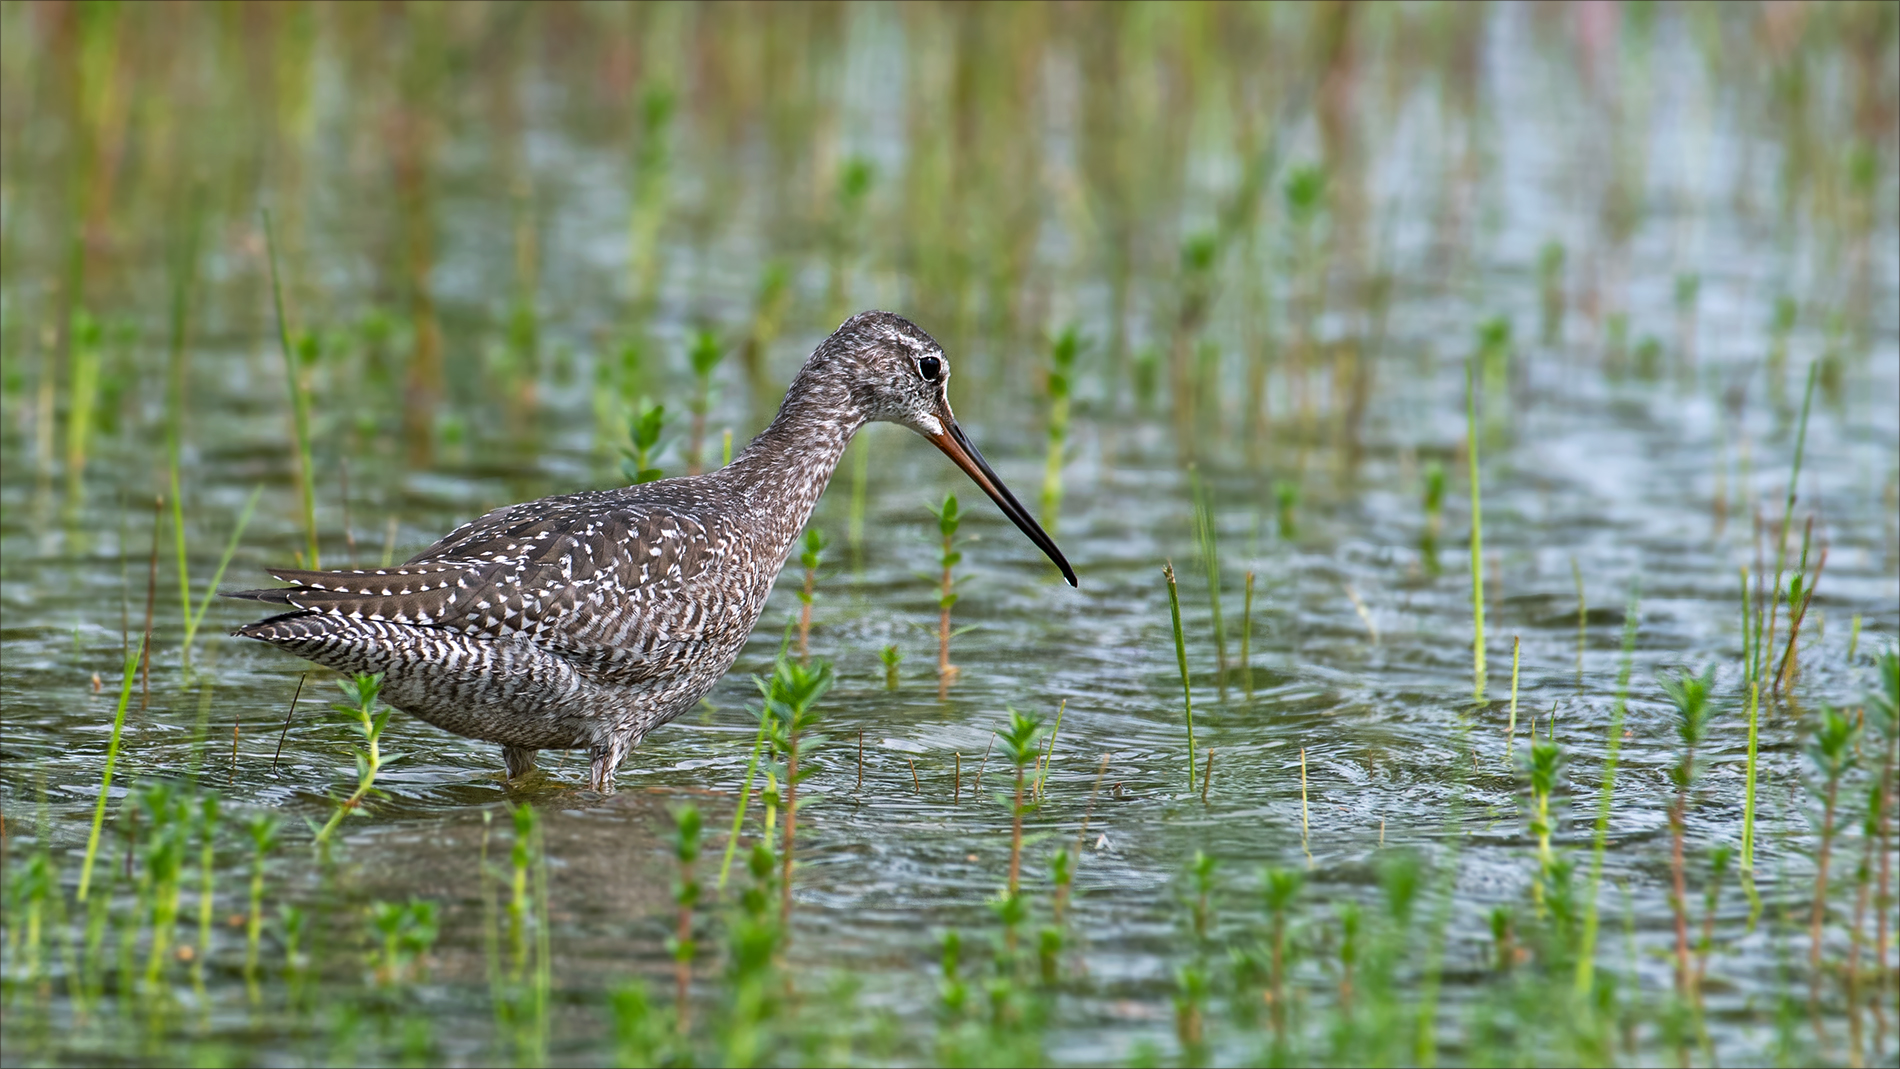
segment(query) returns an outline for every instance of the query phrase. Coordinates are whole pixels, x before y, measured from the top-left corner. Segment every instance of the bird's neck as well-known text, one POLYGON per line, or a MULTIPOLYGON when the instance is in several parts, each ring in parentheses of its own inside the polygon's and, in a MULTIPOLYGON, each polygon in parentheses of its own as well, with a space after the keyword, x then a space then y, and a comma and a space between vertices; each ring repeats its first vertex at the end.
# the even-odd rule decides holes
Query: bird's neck
POLYGON ((856 431, 865 423, 844 394, 832 397, 802 381, 794 385, 775 418, 724 471, 723 476, 734 480, 744 494, 755 520, 755 527, 787 551, 804 527, 856 431))

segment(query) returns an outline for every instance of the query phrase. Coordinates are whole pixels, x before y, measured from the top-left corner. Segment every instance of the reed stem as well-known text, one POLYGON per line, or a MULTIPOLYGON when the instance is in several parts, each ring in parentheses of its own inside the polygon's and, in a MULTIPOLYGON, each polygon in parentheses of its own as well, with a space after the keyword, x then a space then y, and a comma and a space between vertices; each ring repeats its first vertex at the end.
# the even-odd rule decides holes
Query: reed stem
POLYGON ((1188 739, 1188 785, 1190 794, 1194 791, 1195 777, 1195 743, 1193 730, 1191 690, 1180 611, 1177 584, 1171 561, 1163 565, 1168 590, 1173 636, 1183 691, 1188 739))
POLYGON ((1592 850, 1592 863, 1574 986, 1576 997, 1581 1001, 1587 999, 1593 989, 1595 949, 1599 924, 1599 896, 1623 725, 1637 629, 1637 595, 1633 591, 1627 604, 1623 640, 1623 655, 1608 733, 1592 850))
POLYGON ((295 353, 290 341, 282 297, 271 213, 266 209, 262 214, 278 334, 290 396, 298 469, 298 486, 310 569, 321 569, 315 511, 314 475, 311 450, 310 407, 295 353))
POLYGON ((1473 649, 1474 701, 1481 704, 1484 700, 1486 675, 1485 658, 1485 632, 1482 551, 1482 534, 1479 437, 1476 409, 1475 355, 1467 364, 1466 386, 1467 416, 1467 448, 1469 471, 1471 506, 1470 563, 1472 609, 1474 622, 1473 649))
POLYGON ((143 643, 137 651, 128 654, 123 665, 121 691, 118 701, 102 774, 102 778, 75 899, 82 903, 87 900, 105 812, 131 692, 135 668, 144 652, 143 643))

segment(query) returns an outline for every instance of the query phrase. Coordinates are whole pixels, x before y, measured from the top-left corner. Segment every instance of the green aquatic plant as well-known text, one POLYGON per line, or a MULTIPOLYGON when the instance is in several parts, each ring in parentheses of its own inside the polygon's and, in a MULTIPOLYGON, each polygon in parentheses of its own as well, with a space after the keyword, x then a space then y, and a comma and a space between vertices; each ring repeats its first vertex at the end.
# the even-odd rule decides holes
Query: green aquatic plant
POLYGON ((884 669, 884 679, 887 690, 894 691, 899 687, 899 669, 903 655, 897 644, 890 644, 880 648, 879 659, 884 669))
POLYGON ((1052 535, 1057 532, 1063 489, 1062 473, 1068 450, 1071 400, 1076 371, 1076 359, 1084 345, 1075 326, 1067 327, 1052 340, 1046 386, 1049 399, 1048 440, 1041 500, 1041 523, 1052 535))
POLYGON ((277 263, 276 240, 270 212, 265 210, 262 216, 270 273, 272 298, 291 407, 294 450, 297 461, 298 490, 310 569, 321 569, 315 508, 315 480, 312 456, 312 439, 309 392, 305 379, 307 367, 314 362, 316 340, 313 335, 304 335, 299 346, 293 346, 283 303, 281 282, 277 263))
POLYGON ((1210 496, 1194 465, 1189 465, 1189 472, 1193 509, 1196 546, 1208 588, 1211 616, 1216 646, 1219 686, 1224 698, 1227 682, 1228 664, 1225 642, 1226 635, 1221 603, 1221 573, 1216 521, 1210 496))
POLYGON ((1178 589, 1171 561, 1163 565, 1164 576, 1168 590, 1172 629, 1183 693, 1188 745, 1188 787, 1191 794, 1194 787, 1195 761, 1195 747, 1192 712, 1191 687, 1185 651, 1185 643, 1180 614, 1178 589))
POLYGON ((134 670, 144 652, 145 643, 141 642, 136 651, 129 651, 123 665, 121 687, 101 775, 101 781, 75 899, 80 902, 87 901, 114 769, 118 756, 125 718, 131 692, 134 670))
POLYGON ((179 509, 177 491, 173 491, 174 514, 173 519, 178 558, 182 617, 184 632, 181 642, 181 658, 189 665, 191 645, 218 590, 220 582, 235 554, 243 534, 253 514, 263 488, 260 484, 253 489, 237 519, 216 568, 195 612, 191 609, 182 513, 179 509))
POLYGON ((380 739, 392 711, 386 708, 379 711, 376 707, 383 681, 382 675, 357 674, 353 678, 337 682, 348 703, 332 703, 331 708, 333 717, 351 725, 364 740, 364 748, 355 750, 358 784, 350 795, 337 801, 336 807, 328 821, 320 827, 314 827, 314 844, 320 849, 326 848, 332 834, 349 813, 365 809, 370 795, 378 793, 373 783, 381 767, 380 739))
POLYGON ((687 447, 688 475, 698 475, 704 470, 703 457, 708 414, 712 405, 713 375, 728 351, 713 331, 702 329, 696 333, 688 353, 689 363, 694 377, 695 387, 689 407, 692 416, 687 447))
POLYGON ((1485 633, 1482 552, 1482 527, 1478 423, 1474 360, 1466 367, 1466 446, 1469 471, 1471 504, 1470 561, 1471 600, 1474 625, 1473 652, 1474 701, 1481 704, 1484 700, 1486 676, 1485 657, 1485 633))
POLYGON ((1298 536, 1297 512, 1300 496, 1300 484, 1294 480, 1277 479, 1272 484, 1277 534, 1284 541, 1294 541, 1298 536))
POLYGON ((676 94, 668 85, 651 81, 641 91, 638 106, 638 135, 634 149, 629 244, 630 290, 637 315, 643 315, 651 305, 661 257, 660 231, 668 215, 671 129, 677 108, 676 94))
POLYGON ((243 970, 248 997, 253 1004, 259 1002, 258 969, 261 938, 264 922, 264 896, 267 859, 277 846, 279 838, 279 825, 275 817, 259 813, 246 821, 245 828, 252 845, 248 894, 248 908, 244 918, 246 947, 243 970))
POLYGON ((1811 1014, 1819 1001, 1822 980, 1823 928, 1826 919, 1830 868, 1835 837, 1839 829, 1838 806, 1840 787, 1848 772, 1855 766, 1860 745, 1860 727, 1852 718, 1832 706, 1822 705, 1806 755, 1812 771, 1807 785, 1822 807, 1816 830, 1818 838, 1815 859, 1815 874, 1809 933, 1809 1002, 1811 1014))
POLYGON ((1420 549, 1426 573, 1435 576, 1439 573, 1438 542, 1443 522, 1443 508, 1446 486, 1446 472, 1442 463, 1434 460, 1426 464, 1424 471, 1422 502, 1425 515, 1425 526, 1420 538, 1420 549))
POLYGON ((692 963, 698 952, 698 944, 694 936, 694 912, 701 893, 701 886, 694 876, 694 865, 698 858, 700 846, 701 818, 698 808, 689 803, 676 808, 673 813, 674 828, 673 851, 679 874, 674 887, 674 902, 676 909, 675 931, 668 941, 668 948, 675 962, 676 1003, 675 1018, 677 1031, 683 1036, 690 1030, 690 1011, 689 1000, 692 975, 692 963))
POLYGON ((216 837, 220 821, 220 802, 216 791, 205 791, 198 796, 199 814, 200 864, 198 884, 198 941, 191 958, 194 989, 202 995, 204 991, 204 966, 211 953, 213 913, 215 900, 215 885, 216 837))
POLYGON ((416 982, 421 977, 423 961, 439 935, 438 906, 436 902, 412 898, 405 902, 372 901, 369 905, 368 912, 372 936, 371 973, 375 986, 389 988, 416 982))
POLYGON ((1709 720, 1716 709, 1711 700, 1715 679, 1714 666, 1698 675, 1684 668, 1676 678, 1664 678, 1660 682, 1676 713, 1674 725, 1680 746, 1676 763, 1669 768, 1669 778, 1676 791, 1669 813, 1671 840, 1672 910, 1675 922, 1676 994, 1686 1002, 1700 1004, 1699 992, 1695 988, 1688 928, 1688 907, 1684 860, 1684 844, 1689 793, 1694 786, 1698 771, 1696 751, 1703 742, 1709 720))
POLYGON ((810 768, 800 769, 800 757, 823 740, 811 734, 821 718, 816 703, 829 688, 834 678, 830 664, 822 659, 810 666, 780 657, 770 678, 754 678, 763 699, 758 713, 766 726, 765 739, 782 768, 783 807, 785 814, 780 882, 780 925, 785 930, 781 938, 788 938, 792 906, 791 881, 795 855, 799 784, 814 771, 810 768))
POLYGON ((1633 591, 1626 606, 1622 651, 1622 658, 1607 736, 1592 848, 1591 870, 1585 902, 1575 975, 1574 994, 1579 1001, 1587 1001, 1595 990, 1595 953, 1599 919, 1599 894, 1609 827, 1623 727, 1639 617, 1637 596, 1633 591))
POLYGON ((1538 739, 1533 726, 1532 743, 1524 764, 1532 795, 1532 808, 1528 830, 1537 838, 1538 878, 1531 886, 1541 916, 1548 888, 1558 859, 1552 848, 1552 838, 1555 828, 1552 798, 1566 759, 1565 751, 1554 739, 1554 717, 1548 724, 1546 737, 1538 739))
POLYGON ((827 539, 822 529, 814 526, 806 530, 800 559, 804 569, 804 579, 802 587, 797 593, 801 606, 798 628, 798 650, 801 661, 809 662, 809 638, 812 620, 812 608, 818 569, 823 559, 823 553, 827 546, 827 539))
POLYGON ((940 506, 930 510, 936 518, 941 543, 938 556, 939 574, 938 594, 939 622, 938 628, 939 646, 938 669, 941 695, 956 676, 959 669, 950 662, 951 612, 959 597, 954 588, 961 578, 954 575, 954 570, 962 561, 957 534, 963 517, 955 493, 948 493, 940 506))
POLYGON ((653 465, 660 443, 665 421, 665 405, 651 404, 642 397, 635 416, 630 420, 628 435, 631 448, 622 448, 621 474, 631 483, 640 484, 655 481, 664 477, 663 472, 653 465))
POLYGON ((1566 249, 1562 242, 1553 239, 1546 242, 1540 250, 1538 264, 1542 335, 1545 345, 1553 344, 1561 337, 1566 307, 1564 284, 1566 249))

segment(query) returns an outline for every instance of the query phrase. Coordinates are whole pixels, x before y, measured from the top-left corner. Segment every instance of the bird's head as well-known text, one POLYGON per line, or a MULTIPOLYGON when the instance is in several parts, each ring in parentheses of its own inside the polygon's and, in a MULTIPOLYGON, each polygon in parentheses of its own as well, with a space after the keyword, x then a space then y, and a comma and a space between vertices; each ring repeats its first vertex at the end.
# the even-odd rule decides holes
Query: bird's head
POLYGON ((937 446, 992 499, 1006 516, 1056 564, 1072 587, 1077 582, 1073 571, 1052 539, 1008 489, 955 421, 946 391, 952 368, 941 346, 923 330, 901 316, 881 311, 866 311, 850 318, 820 345, 802 375, 818 374, 845 389, 852 414, 863 422, 892 422, 907 426, 937 446))

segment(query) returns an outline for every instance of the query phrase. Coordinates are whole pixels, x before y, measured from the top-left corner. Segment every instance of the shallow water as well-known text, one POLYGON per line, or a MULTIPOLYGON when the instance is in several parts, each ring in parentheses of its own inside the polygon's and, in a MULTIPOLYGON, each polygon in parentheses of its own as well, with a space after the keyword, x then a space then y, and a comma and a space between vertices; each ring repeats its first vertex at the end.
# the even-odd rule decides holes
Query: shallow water
MULTIPOLYGON (((1457 872, 1444 955, 1446 1015, 1481 987, 1492 905, 1524 902, 1534 866, 1514 762, 1533 715, 1568 748, 1559 843, 1586 852, 1618 670, 1624 605, 1635 598, 1639 622, 1605 869, 1601 965, 1660 993, 1671 987, 1667 805, 1673 738, 1658 672, 1717 663, 1722 706, 1687 825, 1694 850, 1739 840, 1745 726, 1738 709, 1738 566, 1756 567, 1755 515, 1779 521, 1808 361, 1835 361, 1812 406, 1797 524, 1811 511, 1828 556, 1791 700, 1763 710, 1758 887, 1767 900, 1806 902, 1803 714, 1821 702, 1856 703, 1873 683, 1867 655, 1900 634, 1894 494, 1900 466, 1900 280, 1889 140, 1867 254, 1865 322, 1830 327, 1834 247, 1802 230, 1791 239, 1738 178, 1778 149, 1697 60, 1689 26, 1664 21, 1650 46, 1648 108, 1620 136, 1649 146, 1644 213, 1627 246, 1602 252, 1591 136, 1573 80, 1548 70, 1528 16, 1499 13, 1482 30, 1477 115, 1456 128, 1483 143, 1481 178, 1455 188, 1446 115, 1429 86, 1409 83, 1383 103, 1365 183, 1391 299, 1376 335, 1349 256, 1335 266, 1321 343, 1356 346, 1375 371, 1357 428, 1338 418, 1350 383, 1335 356, 1299 380, 1284 362, 1268 380, 1273 432, 1254 461, 1239 431, 1241 297, 1224 296, 1207 334, 1225 349, 1224 416, 1197 447, 1215 515, 1229 656, 1238 657, 1243 575, 1256 575, 1251 664, 1220 678, 1182 448, 1164 413, 1112 385, 1101 342, 1085 355, 1057 538, 1081 579, 1075 591, 932 449, 895 427, 871 428, 862 543, 852 547, 850 460, 815 517, 833 541, 818 582, 812 652, 837 664, 811 786, 824 800, 800 816, 794 969, 864 978, 860 1003, 927 1031, 939 933, 986 930, 1010 847, 1005 769, 986 749, 1008 706, 1063 718, 1028 856, 1031 887, 1089 814, 1073 917, 1081 979, 1062 994, 1049 1047, 1063 1063, 1127 1058, 1146 1041, 1171 1049, 1182 867, 1198 849, 1221 858, 1231 937, 1240 937, 1261 863, 1307 869, 1309 903, 1376 899, 1378 858, 1407 848, 1457 872), (1487 701, 1472 702, 1464 370, 1480 320, 1500 314, 1515 325, 1507 390, 1481 393, 1487 701), (948 490, 970 507, 955 686, 938 698, 931 503, 948 490), (1205 803, 1189 787, 1187 740, 1161 566, 1179 569, 1198 747, 1215 755, 1205 803), (1538 248, 1555 236, 1571 249, 1570 309, 1556 338, 1539 339, 1538 248), (1435 458, 1449 475, 1435 567, 1423 554, 1422 470, 1435 458), (1629 339, 1665 337, 1663 364, 1646 375, 1592 301, 1625 310, 1629 339), (1775 296, 1805 295, 1782 365, 1765 364, 1775 296), (1700 274, 1692 359, 1678 345, 1675 277, 1700 274), (1522 641, 1517 741, 1506 736, 1512 640, 1522 641), (905 653, 900 687, 887 691, 876 651, 893 642, 905 653), (1300 484, 1292 532, 1280 531, 1273 486, 1300 484)), ((592 127, 561 70, 519 69, 519 162, 535 189, 541 368, 522 376, 505 363, 514 209, 480 121, 448 124, 440 147, 433 288, 451 368, 431 460, 411 467, 393 424, 400 385, 343 326, 387 302, 388 213, 344 126, 359 97, 328 41, 319 47, 291 273, 293 320, 339 331, 314 379, 324 563, 401 558, 490 506, 613 482, 617 456, 598 430, 598 371, 626 314, 626 147, 592 127), (351 546, 345 538, 341 458, 348 457, 351 546)), ((398 715, 385 737, 384 804, 346 823, 340 870, 321 888, 298 831, 274 875, 294 901, 434 898, 444 909, 428 998, 443 1059, 479 1063, 490 1049, 476 854, 503 801, 531 802, 544 817, 552 888, 557 1060, 586 1060, 606 1029, 592 994, 631 974, 670 976, 668 808, 687 798, 704 806, 716 856, 752 746, 752 672, 768 672, 802 577, 794 559, 741 661, 699 710, 648 738, 606 798, 582 790, 583 758, 544 754, 545 779, 525 789, 504 784, 497 751, 398 715)), ((165 270, 158 259, 119 266, 108 313, 136 324, 118 430, 98 435, 79 499, 36 469, 30 390, 9 393, 0 525, 0 781, 10 843, 47 835, 75 881, 110 725, 125 627, 143 623, 153 490, 163 488, 165 270)), ((332 685, 314 673, 276 748, 303 663, 224 634, 257 610, 214 601, 186 669, 169 535, 159 542, 150 695, 135 691, 113 794, 146 777, 197 775, 237 810, 322 820, 350 781, 349 730, 316 714, 332 685)), ((223 587, 248 588, 301 547, 283 389, 249 207, 212 227, 190 364, 184 477, 193 582, 202 585, 250 488, 266 489, 223 587)), ((648 325, 663 398, 687 397, 682 338, 703 322, 736 334, 752 315, 760 250, 774 243, 763 165, 715 145, 711 119, 690 110, 680 119, 676 219, 662 231, 666 267, 648 325), (737 211, 701 226, 723 180, 737 211)), ((1022 498, 1034 500, 1044 457, 1038 323, 1021 333, 943 327, 966 428, 1022 498)), ((1777 918, 1744 935, 1747 902, 1730 888, 1709 996, 1718 1056, 1759 1058, 1789 927, 1777 918)), ((902 129, 907 103, 875 91, 891 47, 929 53, 915 25, 878 8, 848 18, 840 99, 865 150, 896 174, 907 159, 863 130, 902 129)), ((1049 196, 1028 267, 1050 319, 1102 340, 1108 297, 1058 196, 1049 196)), ((45 243, 9 200, 8 362, 28 362, 47 304, 45 243)), ((214 980, 229 991, 210 1033, 248 1060, 297 1063, 315 1057, 292 1025, 253 1027, 242 1010, 237 936, 220 937, 214 980)), ((794 262, 792 311, 768 365, 781 384, 823 334, 828 275, 820 254, 794 262)), ((874 237, 848 287, 848 304, 909 310, 923 281, 874 237)), ((1166 346, 1174 262, 1160 255, 1136 273, 1135 345, 1166 346)), ((1185 214, 1205 213, 1235 162, 1205 134, 1191 156, 1185 214)), ((729 359, 709 425, 743 438, 759 421, 729 359)), ((1048 168, 1065 154, 1061 86, 1050 89, 1048 168)), ((1320 134, 1304 123, 1288 142, 1293 160, 1314 158, 1320 134)), ((1043 59, 1058 84, 1074 58, 1054 44, 1043 59)), ((34 1058, 84 1059, 80 1041, 34 1058)), ((1293 345, 1283 302, 1271 327, 1293 345)))

